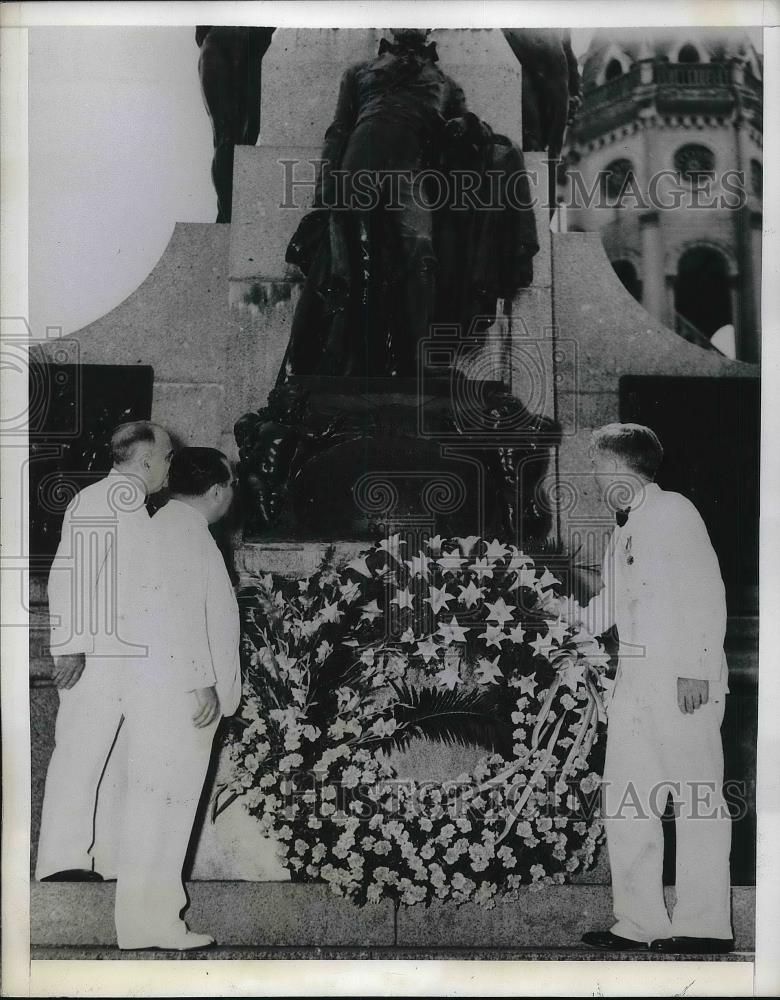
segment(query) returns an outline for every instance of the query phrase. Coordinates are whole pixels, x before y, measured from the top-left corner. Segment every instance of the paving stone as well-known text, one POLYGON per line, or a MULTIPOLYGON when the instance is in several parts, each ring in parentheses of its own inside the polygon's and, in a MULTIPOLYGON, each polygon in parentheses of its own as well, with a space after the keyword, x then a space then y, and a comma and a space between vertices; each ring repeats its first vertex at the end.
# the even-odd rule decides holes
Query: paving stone
MULTIPOLYGON (((345 900, 335 897, 327 886, 262 882, 214 882, 189 882, 187 888, 191 903, 185 917, 192 928, 210 933, 219 941, 232 945, 273 946, 330 946, 347 945, 365 947, 394 944, 394 910, 389 901, 360 908, 345 900)), ((115 883, 34 883, 31 887, 31 941, 37 945, 111 946, 116 944, 113 913, 115 883)))
MULTIPOLYGON (((359 907, 333 895, 326 885, 259 882, 212 881, 187 883, 191 905, 185 916, 193 929, 210 932, 224 948, 249 947, 255 949, 337 947, 356 949, 391 948, 429 952, 459 949, 481 954, 501 948, 517 953, 581 949, 580 936, 589 930, 609 927, 612 921, 612 901, 609 886, 567 885, 535 893, 524 890, 517 901, 500 902, 491 910, 472 903, 459 907, 452 904, 399 908, 396 916, 390 901, 359 907)), ((36 947, 109 948, 115 945, 113 918, 114 883, 33 883, 31 887, 31 941, 36 947)), ((735 887, 732 891, 736 948, 747 953, 754 947, 755 888, 735 887)), ((667 902, 673 901, 673 890, 666 889, 667 902)))

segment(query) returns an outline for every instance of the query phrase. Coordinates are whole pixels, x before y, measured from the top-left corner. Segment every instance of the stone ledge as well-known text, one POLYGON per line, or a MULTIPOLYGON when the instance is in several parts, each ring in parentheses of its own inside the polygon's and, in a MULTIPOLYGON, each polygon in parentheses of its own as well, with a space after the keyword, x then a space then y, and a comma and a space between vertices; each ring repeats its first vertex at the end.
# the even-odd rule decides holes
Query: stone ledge
MULTIPOLYGON (((277 948, 219 946, 197 954, 198 958, 210 961, 278 961, 282 960, 357 961, 409 961, 444 960, 471 961, 581 961, 604 962, 606 953, 583 946, 572 948, 402 948, 393 946, 372 948, 283 947, 277 948)), ((32 946, 31 953, 32 960, 109 960, 120 961, 181 960, 181 953, 170 951, 121 951, 116 947, 32 946)), ((607 960, 628 962, 639 961, 718 961, 752 963, 754 959, 753 951, 737 951, 724 955, 667 955, 644 952, 611 953, 607 960)))
MULTIPOLYGON (((567 885, 536 893, 523 890, 518 901, 498 903, 491 911, 472 903, 461 907, 448 904, 400 908, 396 916, 390 901, 360 907, 332 895, 327 886, 316 884, 229 882, 189 882, 190 908, 186 915, 193 929, 209 931, 224 947, 328 947, 430 949, 578 949, 581 935, 588 930, 609 926, 613 918, 610 886, 567 885)), ((115 946, 113 914, 114 883, 31 883, 31 943, 36 946, 107 947, 115 946)), ((737 950, 750 951, 755 945, 755 888, 735 886, 732 890, 733 920, 737 950)), ((673 890, 666 889, 667 900, 673 898, 673 890)))
POLYGON ((307 541, 289 541, 281 540, 245 542, 235 551, 235 564, 244 582, 249 582, 243 578, 259 577, 269 572, 293 579, 313 574, 318 568, 329 549, 334 549, 334 562, 337 569, 341 568, 361 551, 370 548, 371 543, 367 541, 338 540, 333 542, 317 540, 307 541))

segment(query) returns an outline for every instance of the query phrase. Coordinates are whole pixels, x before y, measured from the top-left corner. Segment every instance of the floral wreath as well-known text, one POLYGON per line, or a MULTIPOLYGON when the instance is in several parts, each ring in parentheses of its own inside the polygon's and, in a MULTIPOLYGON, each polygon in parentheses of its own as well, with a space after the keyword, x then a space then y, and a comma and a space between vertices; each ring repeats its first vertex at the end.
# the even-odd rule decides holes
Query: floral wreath
POLYGON ((452 539, 430 538, 415 555, 396 534, 359 555, 337 572, 328 559, 311 577, 295 582, 268 575, 241 591, 244 700, 229 740, 232 776, 215 797, 213 816, 239 797, 264 834, 273 837, 293 881, 326 881, 334 892, 361 904, 386 898, 407 904, 445 899, 494 905, 495 897, 529 883, 533 889, 564 881, 574 872, 592 866, 602 829, 597 800, 603 757, 607 654, 596 638, 559 617, 558 580, 516 547, 474 537, 452 539), (475 769, 449 783, 401 779, 388 753, 418 738, 486 747, 475 769))

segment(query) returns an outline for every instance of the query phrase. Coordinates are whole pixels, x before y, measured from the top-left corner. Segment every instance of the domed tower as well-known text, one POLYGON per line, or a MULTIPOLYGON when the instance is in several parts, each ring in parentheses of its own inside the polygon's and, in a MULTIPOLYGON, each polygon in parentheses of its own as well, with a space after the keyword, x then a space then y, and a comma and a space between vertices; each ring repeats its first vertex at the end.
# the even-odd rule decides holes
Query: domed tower
POLYGON ((583 106, 569 135, 564 193, 570 230, 600 231, 609 259, 626 287, 650 313, 688 339, 710 348, 714 345, 736 358, 757 363, 760 355, 761 224, 762 218, 762 59, 745 30, 683 28, 671 30, 629 29, 595 31, 583 63, 583 106))

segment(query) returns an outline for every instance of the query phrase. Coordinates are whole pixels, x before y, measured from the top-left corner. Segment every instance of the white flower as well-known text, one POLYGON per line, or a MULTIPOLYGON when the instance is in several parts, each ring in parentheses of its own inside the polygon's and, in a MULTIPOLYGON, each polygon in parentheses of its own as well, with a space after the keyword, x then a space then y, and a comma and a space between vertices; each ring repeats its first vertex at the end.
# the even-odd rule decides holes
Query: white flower
POLYGON ((390 736, 395 732, 397 725, 395 719, 387 719, 379 718, 373 724, 370 731, 381 737, 390 736))
POLYGON ((547 874, 545 870, 540 864, 536 864, 530 867, 530 873, 534 881, 536 881, 542 878, 547 874))
POLYGON ((282 758, 279 763, 279 767, 281 771, 290 770, 303 764, 303 756, 296 753, 292 753, 282 758))
POLYGON ((493 883, 482 883, 477 890, 474 897, 476 902, 480 903, 481 905, 490 906, 494 905, 492 898, 495 894, 497 890, 497 886, 493 883))
POLYGON ((348 788, 352 788, 357 785, 360 777, 360 769, 353 765, 351 765, 345 769, 342 775, 342 784, 348 788))
POLYGON ((356 582, 353 581, 346 584, 340 584, 339 589, 343 599, 348 603, 352 603, 361 594, 360 585, 356 582))
POLYGON ((456 831, 454 824, 449 823, 442 827, 442 828, 437 839, 443 843, 447 843, 454 835, 456 831))

